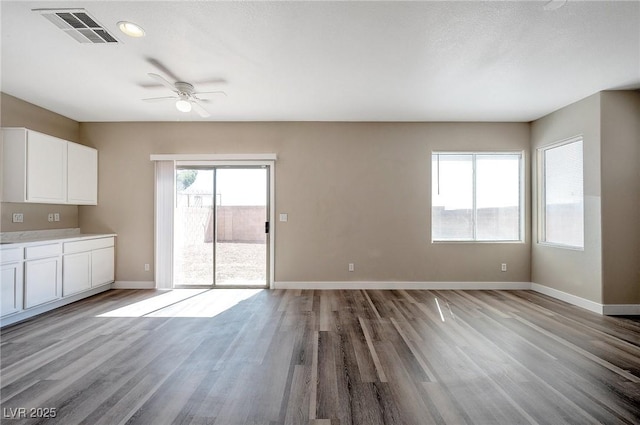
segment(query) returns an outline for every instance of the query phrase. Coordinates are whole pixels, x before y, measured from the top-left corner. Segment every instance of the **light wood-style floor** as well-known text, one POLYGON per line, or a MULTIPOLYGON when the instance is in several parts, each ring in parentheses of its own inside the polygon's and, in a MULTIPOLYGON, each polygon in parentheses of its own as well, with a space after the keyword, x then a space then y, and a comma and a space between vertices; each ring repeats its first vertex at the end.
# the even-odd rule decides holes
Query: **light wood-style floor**
POLYGON ((377 424, 640 424, 640 319, 603 317, 530 291, 304 291, 220 290, 135 291, 113 290, 1 330, 1 395, 4 423, 89 424, 312 424, 316 425, 377 424), (30 415, 30 408, 55 409, 55 418, 7 419, 21 407, 30 415))

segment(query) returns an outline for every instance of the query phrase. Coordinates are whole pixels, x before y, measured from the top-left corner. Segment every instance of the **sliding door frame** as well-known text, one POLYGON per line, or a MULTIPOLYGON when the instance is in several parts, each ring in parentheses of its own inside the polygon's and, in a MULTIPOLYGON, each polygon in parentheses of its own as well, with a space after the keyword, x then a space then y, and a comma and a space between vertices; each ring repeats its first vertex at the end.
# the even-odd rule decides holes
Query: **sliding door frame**
POLYGON ((269 229, 267 253, 268 259, 267 287, 274 290, 275 262, 275 227, 274 223, 275 211, 275 163, 277 158, 275 154, 240 154, 236 155, 226 154, 159 154, 150 156, 151 161, 156 161, 155 211, 155 286, 159 289, 173 289, 174 239, 175 175, 177 168, 183 166, 220 167, 267 167, 269 191, 268 210, 269 229))

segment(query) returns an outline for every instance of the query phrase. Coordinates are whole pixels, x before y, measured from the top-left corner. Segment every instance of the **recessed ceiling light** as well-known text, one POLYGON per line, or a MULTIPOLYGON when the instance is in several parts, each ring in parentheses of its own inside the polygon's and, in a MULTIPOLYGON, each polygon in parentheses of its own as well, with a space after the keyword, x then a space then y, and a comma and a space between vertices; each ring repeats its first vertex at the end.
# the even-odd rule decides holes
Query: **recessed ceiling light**
POLYGON ((122 32, 127 35, 131 37, 136 37, 136 38, 145 36, 145 31, 138 25, 134 23, 126 21, 120 21, 117 25, 122 32))

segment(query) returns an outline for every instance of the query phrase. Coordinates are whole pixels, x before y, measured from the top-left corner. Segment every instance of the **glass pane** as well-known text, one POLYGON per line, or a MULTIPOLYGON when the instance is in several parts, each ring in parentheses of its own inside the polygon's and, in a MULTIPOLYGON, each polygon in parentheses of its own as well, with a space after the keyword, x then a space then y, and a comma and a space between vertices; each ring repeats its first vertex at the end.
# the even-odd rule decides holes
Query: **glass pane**
POLYGON ((544 241, 551 243, 582 248, 584 244, 584 205, 583 182, 583 145, 582 140, 544 150, 544 225, 544 241))
POLYGON ((514 154, 478 154, 476 158, 476 206, 477 210, 476 223, 476 239, 497 241, 506 240, 520 240, 520 155, 514 154))
POLYGON ((267 281, 266 273, 267 267, 267 240, 265 232, 265 223, 267 219, 267 169, 263 168, 243 169, 218 169, 216 173, 217 183, 216 199, 217 204, 216 241, 216 285, 266 286, 267 281))
POLYGON ((438 154, 432 154, 432 240, 473 240, 473 174, 472 155, 438 154))
POLYGON ((174 223, 175 228, 174 235, 174 285, 213 285, 213 198, 214 176, 213 170, 199 170, 177 169, 176 174, 176 205, 174 223))

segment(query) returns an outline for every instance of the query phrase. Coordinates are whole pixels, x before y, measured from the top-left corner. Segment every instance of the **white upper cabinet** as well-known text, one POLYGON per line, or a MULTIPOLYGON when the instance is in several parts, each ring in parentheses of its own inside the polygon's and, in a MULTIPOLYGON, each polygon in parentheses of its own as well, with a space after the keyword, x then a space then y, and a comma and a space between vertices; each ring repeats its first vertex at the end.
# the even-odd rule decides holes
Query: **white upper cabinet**
POLYGON ((23 128, 3 128, 3 135, 3 198, 3 202, 24 202, 66 204, 97 204, 97 151, 92 148, 23 128))
POLYGON ((36 132, 26 132, 26 155, 27 159, 26 182, 26 199, 30 202, 53 203, 66 203, 67 195, 67 141, 36 132))
POLYGON ((67 199, 67 141, 40 133, 19 128, 3 129, 3 202, 28 202, 65 204, 67 199))
POLYGON ((86 205, 97 205, 97 150, 89 147, 69 142, 67 148, 67 162, 68 166, 67 181, 67 202, 71 204, 86 205))

